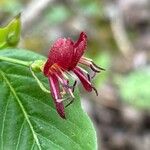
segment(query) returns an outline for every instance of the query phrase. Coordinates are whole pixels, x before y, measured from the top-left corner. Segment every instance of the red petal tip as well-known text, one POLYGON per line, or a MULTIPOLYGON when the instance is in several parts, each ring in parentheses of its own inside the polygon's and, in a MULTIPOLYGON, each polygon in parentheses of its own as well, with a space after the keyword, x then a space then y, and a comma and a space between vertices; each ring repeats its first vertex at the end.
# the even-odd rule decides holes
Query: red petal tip
POLYGON ((57 111, 61 118, 66 119, 65 112, 64 111, 64 107, 62 103, 63 102, 59 103, 56 103, 56 107, 57 111))
POLYGON ((85 32, 81 32, 80 35, 81 38, 84 39, 82 38, 86 39, 87 37, 86 33, 85 32))

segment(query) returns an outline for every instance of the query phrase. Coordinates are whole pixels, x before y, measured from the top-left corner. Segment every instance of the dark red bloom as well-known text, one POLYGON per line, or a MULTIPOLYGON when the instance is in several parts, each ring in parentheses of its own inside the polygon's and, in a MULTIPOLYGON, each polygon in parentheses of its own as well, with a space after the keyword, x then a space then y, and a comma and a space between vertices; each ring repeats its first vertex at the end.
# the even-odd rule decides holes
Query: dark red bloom
POLYGON ((92 60, 85 57, 83 57, 84 52, 86 48, 87 42, 87 37, 86 35, 83 31, 80 35, 79 39, 75 42, 73 41, 69 38, 61 38, 56 41, 52 47, 49 52, 48 59, 44 66, 44 75, 48 77, 50 85, 50 89, 56 106, 57 111, 62 118, 65 118, 65 114, 63 102, 63 95, 65 94, 69 94, 73 99, 74 97, 73 92, 77 81, 75 79, 75 82, 73 86, 69 86, 69 80, 68 75, 72 77, 77 76, 81 82, 86 91, 90 92, 93 90, 92 89, 97 92, 95 88, 93 86, 91 82, 91 78, 87 71, 79 66, 77 65, 81 64, 86 66, 90 68, 96 73, 100 72, 103 69, 94 64, 92 60))

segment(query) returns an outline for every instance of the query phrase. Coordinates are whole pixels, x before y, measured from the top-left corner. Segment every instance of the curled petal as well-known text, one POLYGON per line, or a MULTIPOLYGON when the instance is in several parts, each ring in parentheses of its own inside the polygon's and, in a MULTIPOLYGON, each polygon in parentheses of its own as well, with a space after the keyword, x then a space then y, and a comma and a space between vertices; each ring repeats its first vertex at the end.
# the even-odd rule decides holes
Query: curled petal
POLYGON ((87 36, 85 32, 81 32, 78 40, 74 45, 74 48, 78 48, 82 49, 82 50, 86 48, 87 36))
POLYGON ((52 95, 54 99, 55 105, 58 113, 61 117, 65 119, 65 115, 64 106, 62 101, 60 101, 61 97, 60 93, 59 84, 57 77, 54 75, 53 76, 49 76, 50 87, 51 89, 52 95))
POLYGON ((75 67, 79 61, 83 54, 86 48, 87 42, 87 37, 85 33, 83 32, 82 31, 78 40, 74 45, 74 49, 72 61, 69 69, 71 70, 71 69, 75 68, 75 67))
POLYGON ((84 88, 89 92, 93 91, 92 90, 92 86, 91 83, 88 79, 80 69, 76 67, 73 71, 78 77, 80 80, 84 88))

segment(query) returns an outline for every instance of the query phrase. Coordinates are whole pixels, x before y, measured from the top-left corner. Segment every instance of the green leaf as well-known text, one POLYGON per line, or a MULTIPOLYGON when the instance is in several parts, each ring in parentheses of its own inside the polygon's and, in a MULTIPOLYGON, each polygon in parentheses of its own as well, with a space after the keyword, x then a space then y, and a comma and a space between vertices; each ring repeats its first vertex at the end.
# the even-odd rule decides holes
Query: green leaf
POLYGON ((20 14, 18 14, 8 25, 2 28, 0 28, 0 49, 2 49, 10 47, 15 47, 18 43, 20 39, 20 33, 21 27, 20 14))
POLYGON ((117 76, 116 80, 120 90, 121 95, 124 101, 138 108, 143 109, 150 109, 150 87, 149 89, 150 83, 150 72, 149 68, 142 68, 144 69, 137 70, 133 72, 132 72, 126 76, 117 76))
MULTIPOLYGON (((0 149, 3 150, 96 150, 97 148, 95 131, 91 122, 89 118, 83 110, 82 110, 78 91, 75 92, 75 96, 76 98, 73 103, 65 109, 67 119, 65 120, 59 117, 56 111, 50 94, 45 93, 40 89, 35 80, 31 75, 29 68, 17 64, 13 64, 8 62, 0 61, 0 126, 0 149)), ((42 56, 32 52, 26 51, 20 49, 16 50, 14 49, 10 51, 9 49, 7 50, 0 51, 0 56, 3 56, 17 59, 22 60, 30 61, 40 59, 46 59, 42 56)), ((42 75, 42 73, 37 73, 38 77, 48 88, 47 78, 42 75)))

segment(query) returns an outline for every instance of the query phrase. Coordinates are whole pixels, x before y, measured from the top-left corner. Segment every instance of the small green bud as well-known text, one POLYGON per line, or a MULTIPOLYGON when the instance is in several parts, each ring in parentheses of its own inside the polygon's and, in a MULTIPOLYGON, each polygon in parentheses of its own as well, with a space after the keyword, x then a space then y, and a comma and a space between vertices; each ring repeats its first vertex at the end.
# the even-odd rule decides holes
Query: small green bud
POLYGON ((34 72, 35 71, 39 72, 43 70, 43 65, 44 67, 45 61, 43 60, 37 60, 35 61, 31 64, 31 67, 34 72))

